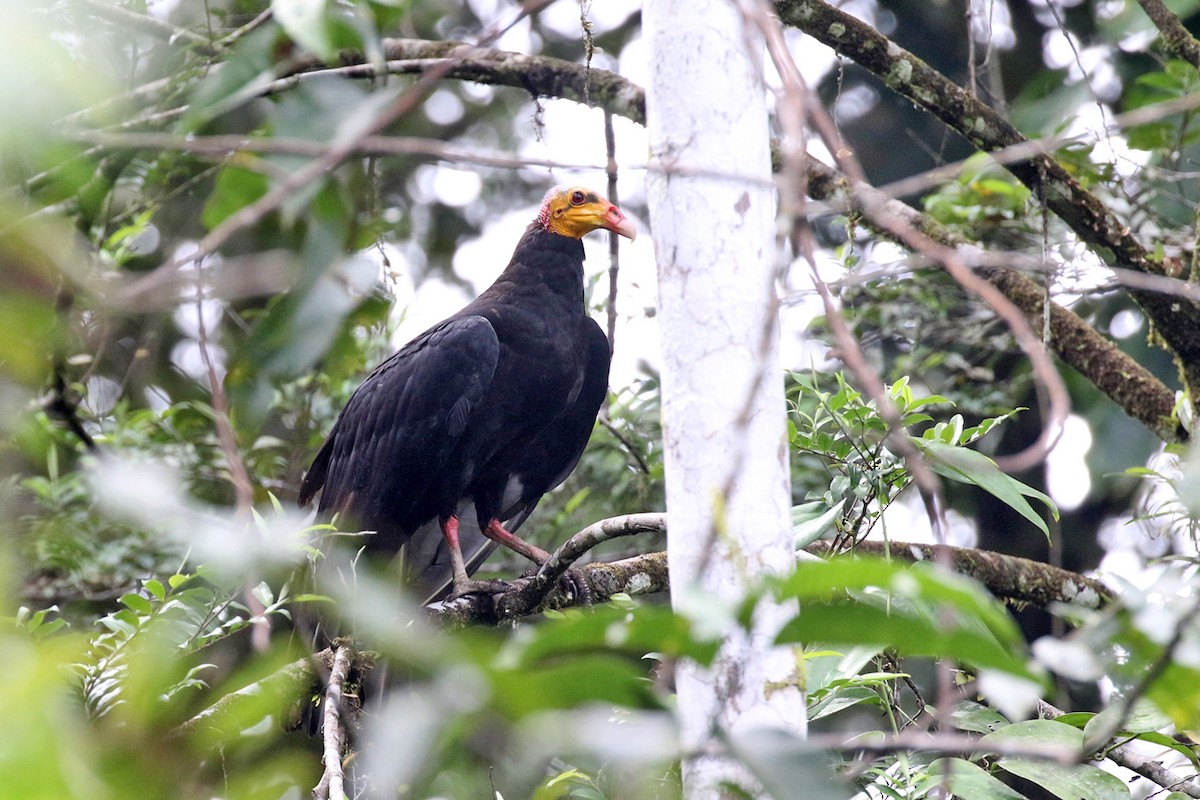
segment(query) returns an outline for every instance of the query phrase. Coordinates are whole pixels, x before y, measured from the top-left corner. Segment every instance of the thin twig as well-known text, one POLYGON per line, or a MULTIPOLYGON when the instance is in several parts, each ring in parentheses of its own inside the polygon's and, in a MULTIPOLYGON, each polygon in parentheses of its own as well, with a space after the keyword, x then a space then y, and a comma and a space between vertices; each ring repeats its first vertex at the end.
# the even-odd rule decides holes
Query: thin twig
POLYGON ((87 7, 92 13, 121 25, 125 25, 140 31, 171 42, 185 42, 202 54, 209 55, 215 54, 218 50, 207 38, 188 29, 174 25, 164 20, 132 11, 120 5, 102 0, 72 0, 74 2, 87 7))
POLYGON ((650 475, 650 469, 645 460, 632 444, 616 427, 610 420, 606 419, 602 416, 599 421, 601 425, 625 447, 627 453, 634 458, 641 472, 646 475, 650 475))
POLYGON ((247 23, 214 43, 214 47, 225 51, 240 39, 259 28, 272 19, 273 13, 273 8, 269 7, 247 23))
POLYGON ((827 322, 838 343, 838 354, 874 402, 881 416, 888 423, 887 442, 904 460, 918 487, 934 532, 939 541, 945 541, 945 523, 940 482, 905 434, 898 411, 887 392, 882 380, 868 364, 859 344, 854 338, 817 269, 811 236, 807 235, 805 219, 802 214, 807 167, 802 143, 806 141, 806 121, 811 121, 831 152, 851 170, 861 173, 861 168, 840 142, 830 119, 812 97, 788 48, 778 19, 771 13, 765 0, 759 0, 751 10, 752 20, 762 32, 770 56, 783 85, 782 89, 780 121, 791 144, 784 152, 784 171, 792 176, 787 185, 791 190, 792 223, 790 232, 794 248, 804 256, 810 267, 811 277, 824 306, 827 322))
MULTIPOLYGON (((877 196, 872 193, 860 198, 863 211, 879 227, 886 230, 907 247, 940 264, 962 288, 978 296, 1006 323, 1018 344, 1029 358, 1035 379, 1048 398, 1047 420, 1037 440, 1022 452, 997 459, 997 463, 1006 470, 1020 471, 1031 467, 1045 459, 1061 437, 1070 408, 1070 399, 1063 381, 1043 345, 1020 310, 996 288, 972 272, 956 249, 941 244, 908 223, 907 219, 890 217, 877 196)), ((841 168, 856 185, 869 185, 856 159, 837 144, 832 127, 821 109, 814 109, 814 117, 818 128, 841 168)), ((913 474, 921 484, 919 473, 913 474)))
MULTIPOLYGON (((319 157, 329 149, 326 143, 311 140, 283 137, 266 138, 237 135, 221 135, 186 137, 172 134, 103 132, 85 131, 70 135, 71 139, 97 145, 104 149, 147 149, 172 150, 223 157, 240 152, 279 154, 319 157)), ((453 163, 467 163, 500 168, 517 169, 531 166, 574 171, 599 170, 598 164, 564 162, 534 157, 516 156, 499 151, 460 147, 437 140, 420 137, 375 135, 364 137, 355 143, 352 155, 371 156, 416 155, 453 163)))
MULTIPOLYGON (((207 327, 204 318, 203 298, 204 270, 198 258, 195 264, 197 277, 195 307, 197 323, 197 345, 206 371, 219 447, 226 460, 235 494, 236 518, 244 524, 249 523, 254 499, 253 485, 238 447, 237 438, 230 421, 228 400, 223 382, 218 375, 209 344, 207 327)), ((252 590, 256 582, 248 578, 244 590, 245 600, 254 621, 251 628, 251 643, 256 651, 265 652, 269 645, 271 623, 265 614, 265 607, 252 590)))
MULTIPOLYGON (((1147 369, 1122 351, 1071 310, 1052 302, 1050 307, 1051 345, 1062 360, 1076 369, 1128 413, 1165 441, 1187 441, 1187 431, 1171 416, 1175 401, 1174 393, 1147 369)), ((852 199, 850 206, 854 209, 865 200, 870 200, 880 213, 866 219, 868 226, 889 239, 900 241, 890 226, 878 224, 878 220, 903 221, 946 247, 953 247, 966 264, 979 267, 983 275, 1031 318, 1041 313, 1045 302, 1044 289, 1036 282, 1019 273, 1015 269, 1043 269, 1042 261, 1017 254, 988 254, 962 241, 926 216, 864 183, 855 182, 811 157, 808 165, 811 191, 816 197, 827 198, 845 191, 852 199)), ((1170 282, 1175 279, 1122 270, 1118 277, 1154 283, 1153 289, 1158 291, 1175 288, 1170 282)))
POLYGON ((195 303, 197 326, 197 345, 206 371, 219 446, 226 460, 235 494, 238 519, 248 520, 253 503, 253 485, 239 451, 235 433, 230 422, 228 400, 223 383, 218 375, 215 362, 211 352, 203 305, 204 268, 196 261, 197 285, 195 303))
MULTIPOLYGON (((613 232, 609 232, 609 290, 607 306, 607 334, 610 350, 615 352, 615 343, 617 316, 617 300, 619 265, 619 235, 613 232)), ((608 199, 620 208, 618 198, 618 173, 615 155, 615 134, 613 124, 613 113, 606 108, 604 114, 604 129, 606 148, 606 166, 608 199)))

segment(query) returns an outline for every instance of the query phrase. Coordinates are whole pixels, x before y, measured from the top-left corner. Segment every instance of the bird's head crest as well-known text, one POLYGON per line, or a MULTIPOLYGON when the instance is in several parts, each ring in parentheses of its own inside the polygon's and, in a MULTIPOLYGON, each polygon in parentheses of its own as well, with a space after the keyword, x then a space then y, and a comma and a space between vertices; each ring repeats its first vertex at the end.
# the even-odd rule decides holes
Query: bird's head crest
POLYGON ((539 212, 538 221, 544 229, 561 235, 579 238, 598 228, 605 228, 631 240, 636 237, 636 226, 613 204, 595 192, 580 186, 556 186, 548 191, 544 198, 539 212))

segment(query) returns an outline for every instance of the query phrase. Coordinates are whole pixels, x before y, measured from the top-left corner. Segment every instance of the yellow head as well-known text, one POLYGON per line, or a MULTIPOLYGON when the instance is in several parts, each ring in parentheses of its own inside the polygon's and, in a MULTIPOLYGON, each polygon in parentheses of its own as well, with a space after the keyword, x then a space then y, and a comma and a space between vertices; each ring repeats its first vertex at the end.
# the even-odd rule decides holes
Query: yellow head
POLYGON ((636 236, 636 226, 615 205, 591 190, 577 186, 565 187, 553 187, 545 196, 538 217, 540 223, 547 230, 561 235, 578 238, 598 228, 605 228, 631 240, 636 236))

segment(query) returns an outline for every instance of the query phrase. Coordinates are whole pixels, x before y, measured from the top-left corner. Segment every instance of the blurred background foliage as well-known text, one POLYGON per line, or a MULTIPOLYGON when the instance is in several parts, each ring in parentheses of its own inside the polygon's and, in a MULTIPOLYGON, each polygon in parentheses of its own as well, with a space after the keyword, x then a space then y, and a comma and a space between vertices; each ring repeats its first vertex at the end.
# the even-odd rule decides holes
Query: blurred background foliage
MULTIPOLYGON (((485 166, 425 155, 349 158, 196 260, 196 248, 311 161, 301 144, 340 142, 371 126, 415 78, 356 79, 296 70, 350 51, 379 62, 383 37, 467 40, 517 12, 498 0, 350 0, 346 2, 21 0, 6 9, 0 46, 0 584, 7 618, 0 699, 10 736, 0 745, 1 797, 42 798, 145 796, 300 797, 321 772, 294 685, 270 684, 218 730, 187 721, 303 657, 304 645, 286 635, 291 610, 307 602, 290 577, 327 542, 292 505, 302 473, 359 378, 403 341, 491 282, 549 183, 575 179, 604 187, 603 171, 485 166), (200 150, 188 141, 221 134, 289 147, 200 150), (237 471, 248 473, 255 511, 238 507, 237 471), (264 649, 252 640, 268 621, 279 632, 264 649)), ((368 687, 356 791, 415 797, 655 798, 679 796, 669 674, 673 657, 705 658, 736 612, 709 607, 707 620, 676 617, 652 599, 554 615, 512 631, 435 632, 420 624, 408 600, 364 575, 360 598, 337 598, 387 661, 390 681, 368 687)), ((1032 136, 1104 128, 1116 114, 1196 91, 1196 68, 1166 57, 1134 2, 864 0, 846 5, 960 83, 968 82, 1032 136)), ((1163 448, 1087 383, 1067 375, 1077 417, 1059 461, 1017 477, 1033 499, 1021 507, 977 461, 949 480, 956 541, 1085 568, 1133 568, 1185 594, 1194 558, 1196 468, 1163 448)), ((845 638, 834 647, 810 642, 803 659, 816 729, 899 732, 922 714, 933 654, 1019 679, 1081 712, 1061 724, 1084 728, 1098 709, 1097 679, 1128 688, 1162 652, 1163 601, 1130 577, 1129 608, 1109 618, 1072 618, 1092 656, 1035 664, 1003 610, 977 587, 922 574, 922 586, 960 613, 973 634, 931 653, 882 626, 878 603, 856 611, 814 588, 822 580, 858 592, 842 573, 776 589, 829 616, 845 638), (1044 665, 1070 677, 1050 686, 1044 665)), ((930 448, 975 445, 974 427, 1028 406, 977 445, 991 454, 1019 451, 1039 433, 1038 399, 1007 330, 948 280, 841 217, 818 221, 823 264, 836 268, 846 317, 930 448)), ((880 528, 899 540, 920 535, 904 469, 879 443, 880 418, 832 369, 825 325, 797 268, 784 287, 798 536, 853 538, 880 528)), ((613 389, 582 464, 522 531, 549 548, 589 523, 619 513, 664 509, 650 250, 624 252, 613 389)), ((1174 388, 1177 372, 1111 278, 1005 173, 972 158, 954 176, 903 196, 981 247, 1047 258, 1059 297, 1174 388)), ((1186 111, 1061 148, 1056 154, 1145 241, 1171 254, 1192 247, 1198 177, 1195 114, 1186 111)), ((518 89, 444 79, 382 132, 462 149, 595 165, 605 161, 602 115, 518 89)), ((791 31, 805 67, 873 181, 881 186, 969 156, 965 143, 867 75, 791 31)), ((648 67, 636 2, 558 2, 507 32, 495 46, 619 71, 637 82, 648 67)), ((797 742, 730 742, 766 786, 824 785, 835 798, 872 785, 871 796, 927 797, 946 767, 927 754, 885 755, 870 764, 827 763, 797 742)), ((1132 738, 1187 724, 1197 665, 1174 660, 1132 738)), ((983 734, 1007 728, 1035 744, 1058 741, 1061 730, 1010 726, 1020 712, 968 702, 955 711, 958 730, 983 734)), ((589 301, 604 315, 607 261, 600 242, 589 242, 589 301)), ((917 601, 899 608, 911 631, 936 633, 937 607, 917 601)), ((620 172, 622 209, 644 219, 640 171, 620 172)), ((1018 615, 1027 639, 1061 631, 1061 622, 1038 609, 1018 615)), ((618 125, 622 163, 644 159, 644 134, 618 125)), ((610 544, 598 558, 662 549, 651 538, 610 544)), ((1182 0, 1171 7, 1194 29, 1200 4, 1182 0)), ((1128 797, 1096 777, 1098 797, 1128 797)))

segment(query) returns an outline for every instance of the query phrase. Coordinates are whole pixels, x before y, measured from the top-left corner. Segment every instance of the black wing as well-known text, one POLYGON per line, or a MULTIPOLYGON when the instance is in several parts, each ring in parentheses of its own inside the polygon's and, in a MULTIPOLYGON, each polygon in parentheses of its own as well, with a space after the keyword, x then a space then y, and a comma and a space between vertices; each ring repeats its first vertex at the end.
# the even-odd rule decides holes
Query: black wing
POLYGON ((460 473, 450 457, 463 435, 473 412, 490 384, 499 358, 499 343, 491 323, 481 316, 454 317, 428 330, 380 365, 357 389, 339 417, 301 485, 299 504, 307 504, 318 490, 322 491, 319 511, 337 513, 361 529, 378 531, 378 535, 368 540, 368 550, 396 550, 425 521, 441 512, 445 495, 470 478, 460 473))
MULTIPOLYGON (((592 319, 584 321, 583 343, 586 349, 586 363, 581 387, 574 401, 563 414, 528 443, 514 468, 499 519, 510 532, 515 532, 533 511, 543 495, 562 483, 578 464, 593 430, 599 409, 607 394, 611 351, 605 334, 592 319)), ((442 598, 451 584, 450 562, 444 539, 439 535, 423 534, 412 537, 404 549, 404 568, 408 582, 425 602, 442 598)), ((473 505, 469 500, 458 506, 460 543, 468 573, 473 573, 498 545, 481 534, 473 505)))

